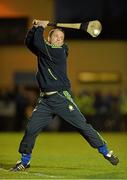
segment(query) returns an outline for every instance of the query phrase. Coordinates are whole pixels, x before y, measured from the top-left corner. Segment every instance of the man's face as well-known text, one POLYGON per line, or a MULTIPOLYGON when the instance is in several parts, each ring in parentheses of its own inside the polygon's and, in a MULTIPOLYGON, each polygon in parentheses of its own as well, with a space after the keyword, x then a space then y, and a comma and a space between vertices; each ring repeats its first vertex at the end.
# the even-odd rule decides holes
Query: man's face
POLYGON ((51 35, 51 36, 48 37, 48 39, 49 43, 53 44, 51 45, 62 46, 64 42, 64 33, 58 29, 57 29, 55 30, 54 31, 51 35))

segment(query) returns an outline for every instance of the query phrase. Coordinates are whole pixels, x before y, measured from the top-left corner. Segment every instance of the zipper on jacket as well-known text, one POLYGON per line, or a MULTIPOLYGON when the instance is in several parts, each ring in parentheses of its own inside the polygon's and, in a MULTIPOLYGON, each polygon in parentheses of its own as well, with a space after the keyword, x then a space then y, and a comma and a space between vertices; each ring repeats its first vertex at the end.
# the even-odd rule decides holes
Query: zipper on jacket
POLYGON ((58 79, 53 75, 53 74, 50 68, 48 68, 48 71, 52 77, 56 80, 58 79))

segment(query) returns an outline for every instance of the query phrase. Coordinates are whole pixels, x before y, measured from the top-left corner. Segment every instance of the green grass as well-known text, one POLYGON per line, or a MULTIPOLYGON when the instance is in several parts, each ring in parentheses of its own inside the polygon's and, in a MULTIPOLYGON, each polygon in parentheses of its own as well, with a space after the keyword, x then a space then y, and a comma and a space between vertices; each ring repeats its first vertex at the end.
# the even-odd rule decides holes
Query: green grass
POLYGON ((8 171, 15 163, 20 157, 20 155, 18 152, 18 147, 23 134, 24 133, 0 133, 0 179, 44 179, 127 179, 127 133, 102 133, 103 136, 107 141, 110 148, 113 149, 120 159, 120 162, 118 166, 113 166, 107 161, 98 153, 96 149, 91 148, 87 142, 77 133, 43 133, 38 136, 35 147, 33 151, 31 163, 31 167, 29 170, 22 172, 12 172, 8 171))

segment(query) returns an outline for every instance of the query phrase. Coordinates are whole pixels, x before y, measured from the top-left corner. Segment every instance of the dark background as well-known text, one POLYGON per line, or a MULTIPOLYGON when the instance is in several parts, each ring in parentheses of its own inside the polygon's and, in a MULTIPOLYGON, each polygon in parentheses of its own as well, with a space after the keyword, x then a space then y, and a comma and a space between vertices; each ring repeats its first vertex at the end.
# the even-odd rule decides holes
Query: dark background
POLYGON ((24 43, 24 38, 26 35, 26 34, 28 27, 28 17, 1 17, 0 20, 0 45, 12 45, 14 44, 19 45, 23 45, 24 43))
MULTIPOLYGON (((55 0, 54 9, 54 15, 55 13, 54 20, 56 22, 81 23, 81 22, 93 20, 98 19, 102 24, 102 33, 95 39, 98 40, 127 40, 127 1, 125 0, 75 0, 77 1, 69 0, 55 0)), ((28 28, 28 24, 29 18, 27 17, 17 17, 12 18, 8 17, 4 18, 0 17, 0 45, 12 45, 10 44, 23 45, 24 43, 24 38, 28 28)), ((73 29, 68 29, 64 28, 66 34, 66 38, 69 39, 80 39, 84 40, 85 39, 90 40, 94 39, 87 33, 82 32, 84 31, 73 29)))
MULTIPOLYGON (((97 19, 101 21, 103 28, 103 30, 101 34, 101 35, 97 38, 102 40, 107 39, 120 39, 124 40, 127 39, 127 1, 125 0, 75 0, 77 1, 69 0, 56 0, 55 3, 55 21, 58 22, 71 22, 75 23, 80 22, 93 20, 97 19)), ((87 34, 86 36, 86 33, 75 30, 65 29, 67 38, 72 39, 77 39, 75 38, 83 39, 87 39, 92 38, 87 34)))

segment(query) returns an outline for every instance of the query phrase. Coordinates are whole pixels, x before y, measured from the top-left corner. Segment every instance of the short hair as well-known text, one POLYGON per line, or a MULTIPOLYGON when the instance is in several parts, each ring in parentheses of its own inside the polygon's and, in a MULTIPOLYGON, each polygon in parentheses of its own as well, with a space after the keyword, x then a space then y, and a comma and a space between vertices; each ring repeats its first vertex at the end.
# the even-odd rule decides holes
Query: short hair
POLYGON ((55 28, 51 30, 50 29, 48 36, 51 37, 55 30, 59 30, 59 31, 63 32, 64 36, 65 34, 62 28, 55 28))

